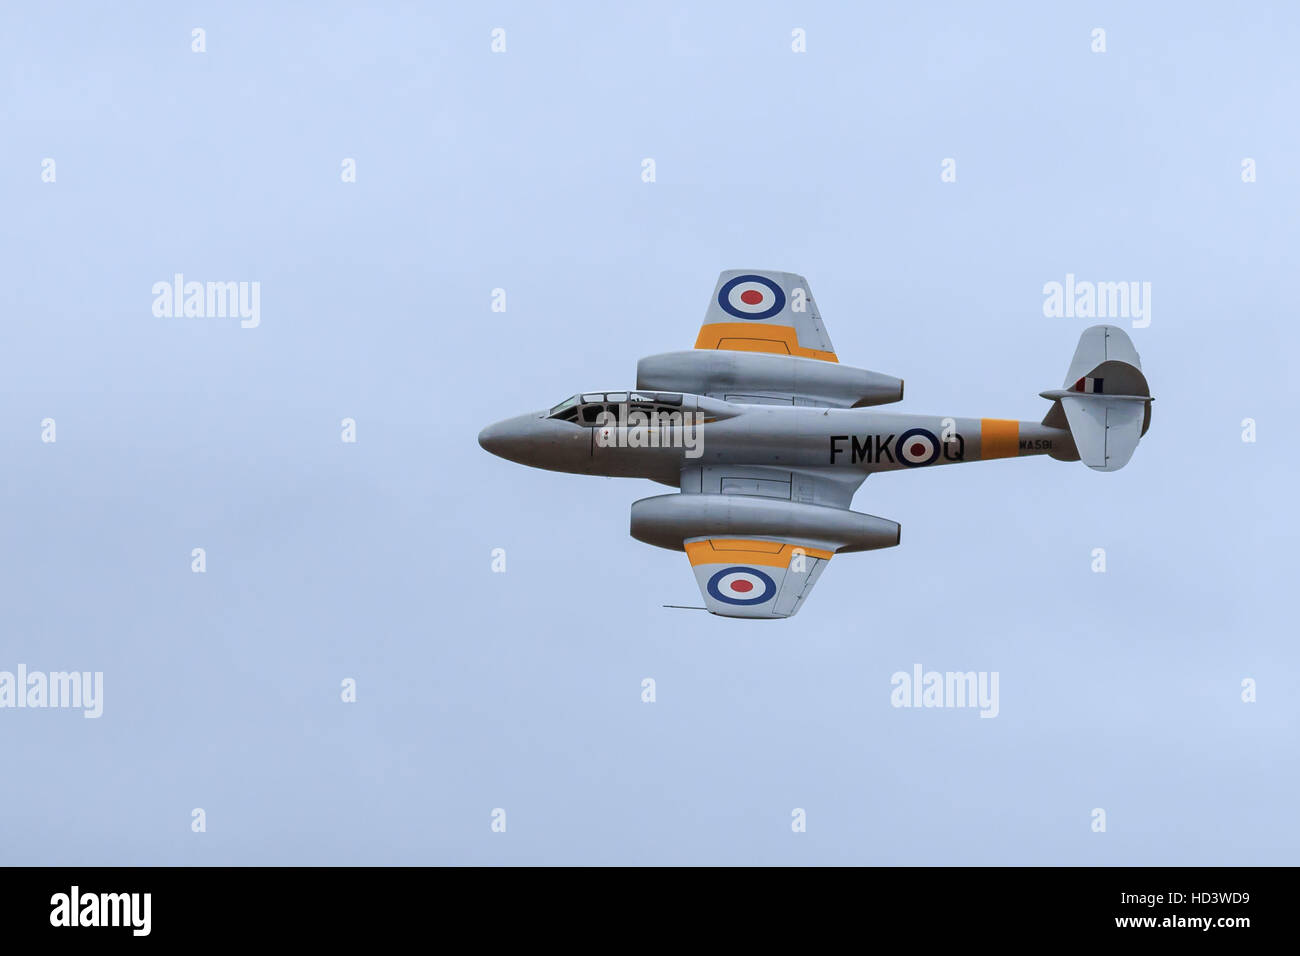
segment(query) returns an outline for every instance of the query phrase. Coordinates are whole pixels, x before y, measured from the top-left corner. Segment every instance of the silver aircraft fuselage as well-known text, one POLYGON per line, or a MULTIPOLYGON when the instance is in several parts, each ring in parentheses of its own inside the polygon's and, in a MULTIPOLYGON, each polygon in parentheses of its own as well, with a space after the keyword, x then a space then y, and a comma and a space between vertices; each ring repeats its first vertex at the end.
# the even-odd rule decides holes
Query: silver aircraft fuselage
POLYGON ((784 405, 740 405, 702 396, 684 395, 683 413, 698 420, 661 427, 620 424, 595 426, 551 418, 546 410, 513 417, 487 427, 479 435, 480 446, 497 456, 537 468, 578 474, 644 478, 677 487, 684 467, 735 465, 846 470, 860 476, 887 471, 991 459, 1047 454, 1068 459, 1076 454, 1070 431, 1034 422, 784 405))

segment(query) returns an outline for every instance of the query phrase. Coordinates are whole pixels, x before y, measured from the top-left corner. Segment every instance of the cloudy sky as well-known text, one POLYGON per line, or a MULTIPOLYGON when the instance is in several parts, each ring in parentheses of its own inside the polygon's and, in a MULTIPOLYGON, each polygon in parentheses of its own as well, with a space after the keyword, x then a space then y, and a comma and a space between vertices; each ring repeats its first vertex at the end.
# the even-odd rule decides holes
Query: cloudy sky
POLYGON ((0 426, 0 670, 103 672, 102 717, 70 709, 0 709, 0 861, 29 864, 490 863, 1217 864, 1296 862, 1300 664, 1295 625, 1296 240, 1300 15, 1283 3, 1237 10, 1182 4, 873 5, 733 2, 635 5, 414 4, 377 11, 346 4, 10 5, 2 15, 0 426), (875 476, 859 491, 854 508, 902 523, 901 548, 836 558, 796 619, 754 623, 665 608, 700 601, 686 557, 629 538, 628 507, 661 485, 532 471, 485 454, 474 439, 483 425, 587 390, 631 385, 639 356, 691 346, 718 272, 731 268, 783 269, 807 275, 841 361, 906 379, 905 412, 1039 419, 1088 319, 1044 316, 1044 284, 1065 279, 1151 282, 1150 327, 1130 330, 1156 397, 1152 429, 1125 470, 1108 475, 1044 458, 875 476), (1000 714, 891 707, 892 673, 923 669, 999 673, 1000 714), (155 316, 153 286, 180 273, 189 281, 259 282, 259 321, 155 316))

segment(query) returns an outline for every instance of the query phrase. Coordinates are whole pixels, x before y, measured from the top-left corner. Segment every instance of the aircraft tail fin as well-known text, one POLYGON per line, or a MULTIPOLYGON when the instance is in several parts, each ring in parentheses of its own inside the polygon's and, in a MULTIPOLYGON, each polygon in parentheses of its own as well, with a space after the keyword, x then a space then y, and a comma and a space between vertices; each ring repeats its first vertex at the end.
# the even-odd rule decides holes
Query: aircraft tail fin
POLYGON ((1150 389, 1141 369, 1139 356, 1127 334, 1116 326, 1099 325, 1086 329, 1081 336, 1062 388, 1043 392, 1042 396, 1053 400, 1053 406, 1042 422, 1049 427, 1068 428, 1080 458, 1092 469, 1113 472, 1126 464, 1149 427, 1151 398, 1150 389))

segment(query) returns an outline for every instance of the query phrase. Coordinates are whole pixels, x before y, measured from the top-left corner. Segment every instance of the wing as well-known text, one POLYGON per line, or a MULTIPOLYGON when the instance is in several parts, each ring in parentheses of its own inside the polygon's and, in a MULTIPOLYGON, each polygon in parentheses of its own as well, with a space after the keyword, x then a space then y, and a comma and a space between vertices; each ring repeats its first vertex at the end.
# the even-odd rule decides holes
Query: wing
POLYGON ((786 354, 836 363, 838 359, 822 322, 809 286, 802 276, 785 272, 750 270, 727 270, 720 275, 694 348, 786 354))
POLYGON ((716 615, 745 618, 787 618, 797 613, 832 556, 831 551, 786 538, 760 538, 728 539, 703 537, 686 539, 685 548, 708 610, 716 615))
POLYGON ((671 352, 643 357, 637 365, 637 388, 704 395, 739 404, 772 404, 843 408, 879 405, 902 400, 903 380, 888 375, 840 364, 805 278, 792 273, 760 270, 727 270, 719 276, 693 350, 671 352))
MULTIPOLYGON (((723 616, 749 618, 786 618, 797 613, 835 551, 835 543, 784 536, 755 534, 742 537, 713 535, 687 538, 683 544, 709 612, 723 616)), ((832 469, 785 470, 761 466, 718 465, 683 468, 680 486, 683 494, 731 495, 783 499, 800 504, 847 509, 865 476, 832 469)))

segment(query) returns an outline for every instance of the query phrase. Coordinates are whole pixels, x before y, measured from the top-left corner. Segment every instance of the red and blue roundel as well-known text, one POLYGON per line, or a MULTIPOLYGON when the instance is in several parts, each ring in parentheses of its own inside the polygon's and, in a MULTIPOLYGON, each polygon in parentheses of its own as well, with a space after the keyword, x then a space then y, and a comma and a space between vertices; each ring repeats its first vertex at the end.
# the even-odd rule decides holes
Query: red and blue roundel
POLYGON ((766 277, 749 274, 735 277, 724 284, 718 292, 718 303, 725 312, 735 317, 750 320, 760 320, 770 318, 780 313, 785 306, 786 295, 779 285, 766 277))
POLYGON ((905 466, 912 467, 931 464, 938 458, 940 450, 939 441, 933 433, 923 428, 913 428, 902 433, 896 443, 896 459, 905 466))
POLYGON ((774 581, 769 575, 753 567, 733 566, 720 570, 711 576, 706 587, 707 593, 715 599, 728 604, 747 606, 761 604, 775 597, 777 588, 774 581))

